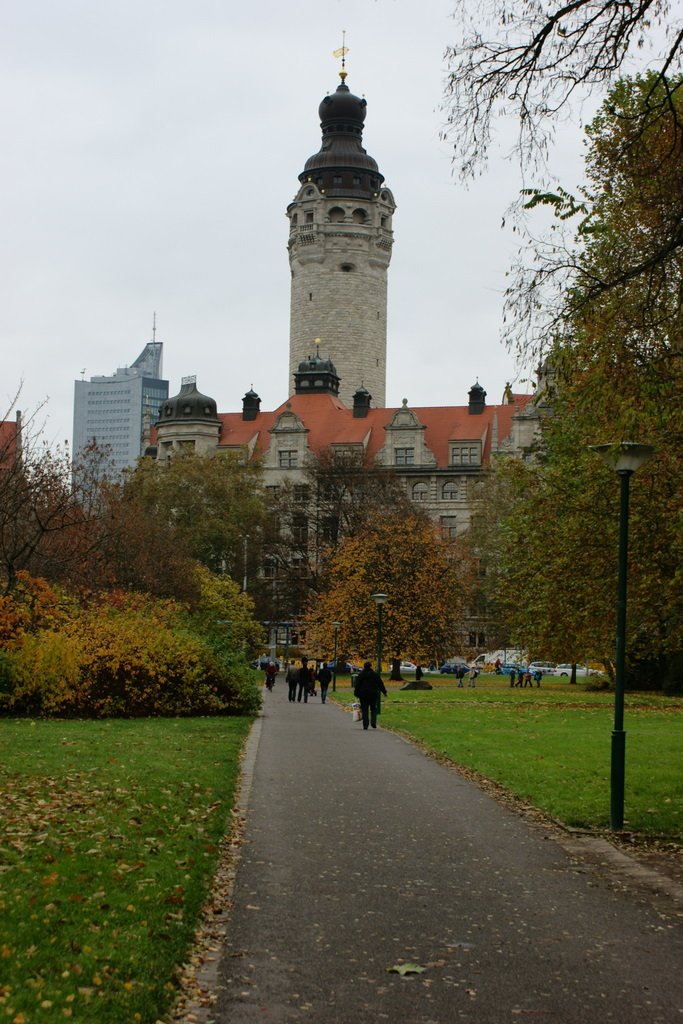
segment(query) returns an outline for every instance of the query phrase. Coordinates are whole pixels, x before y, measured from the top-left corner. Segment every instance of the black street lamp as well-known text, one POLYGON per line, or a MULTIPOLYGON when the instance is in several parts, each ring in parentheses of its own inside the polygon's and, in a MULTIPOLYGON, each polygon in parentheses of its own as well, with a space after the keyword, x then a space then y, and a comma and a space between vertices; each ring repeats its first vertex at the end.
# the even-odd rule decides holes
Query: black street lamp
POLYGON ((619 527, 615 676, 615 704, 611 751, 610 827, 615 830, 623 829, 624 819, 625 753, 626 734, 624 730, 624 707, 626 636, 626 614, 627 604, 629 493, 630 478, 637 469, 654 454, 654 450, 651 446, 630 442, 590 446, 620 478, 620 504, 619 527))
MULTIPOLYGON (((377 607, 378 613, 378 623, 376 649, 377 660, 376 661, 376 672, 381 675, 382 669, 382 635, 383 607, 388 599, 388 595, 380 592, 372 594, 372 598, 377 607)), ((381 693, 377 694, 377 712, 379 715, 381 708, 381 693)))
POLYGON ((338 636, 341 625, 340 621, 333 621, 332 625, 334 633, 334 664, 332 680, 332 684, 333 692, 336 692, 337 659, 338 655, 338 636))

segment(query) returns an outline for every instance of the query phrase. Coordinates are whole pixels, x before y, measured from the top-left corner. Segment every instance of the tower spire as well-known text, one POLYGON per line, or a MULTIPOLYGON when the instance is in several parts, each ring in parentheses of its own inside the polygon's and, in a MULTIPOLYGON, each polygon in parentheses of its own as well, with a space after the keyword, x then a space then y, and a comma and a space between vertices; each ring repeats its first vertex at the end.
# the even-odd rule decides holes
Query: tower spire
POLYGON ((333 56, 337 58, 341 57, 341 69, 339 74, 343 84, 348 74, 345 69, 345 57, 349 50, 345 44, 345 38, 346 32, 342 29, 342 46, 339 48, 333 51, 333 56))

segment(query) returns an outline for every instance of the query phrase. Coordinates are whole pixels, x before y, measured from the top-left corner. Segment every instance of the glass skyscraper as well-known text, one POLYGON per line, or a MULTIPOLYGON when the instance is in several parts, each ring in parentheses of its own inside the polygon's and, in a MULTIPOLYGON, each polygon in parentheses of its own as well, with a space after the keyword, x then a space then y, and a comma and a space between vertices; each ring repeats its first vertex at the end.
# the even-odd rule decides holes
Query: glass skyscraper
POLYGON ((110 467, 117 473, 135 464, 149 442, 150 427, 157 421, 160 405, 169 397, 169 382, 162 379, 162 343, 153 340, 147 344, 131 366, 120 368, 111 376, 95 376, 88 380, 75 380, 74 404, 73 453, 75 460, 91 442, 108 453, 110 467))

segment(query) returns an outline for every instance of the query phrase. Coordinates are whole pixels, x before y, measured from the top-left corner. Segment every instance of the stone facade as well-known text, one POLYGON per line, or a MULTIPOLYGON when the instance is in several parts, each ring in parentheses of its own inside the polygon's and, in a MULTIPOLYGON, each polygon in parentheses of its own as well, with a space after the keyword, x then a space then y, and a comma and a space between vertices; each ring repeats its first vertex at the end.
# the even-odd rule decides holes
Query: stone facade
POLYGON ((313 182, 307 182, 301 188, 287 212, 290 221, 289 254, 291 278, 289 379, 291 383, 290 393, 294 392, 294 376, 298 366, 314 350, 314 339, 320 338, 325 351, 333 361, 341 379, 340 395, 349 406, 355 391, 363 385, 368 389, 378 405, 385 405, 387 328, 387 274, 393 242, 392 217, 395 207, 392 193, 386 187, 370 198, 356 197, 349 199, 327 194, 313 182))
POLYGON ((286 212, 290 222, 289 251, 291 278, 289 379, 290 393, 294 392, 294 376, 300 363, 311 356, 315 339, 319 339, 341 378, 340 395, 349 407, 355 392, 363 386, 371 393, 377 406, 383 406, 386 399, 387 275, 393 244, 392 218, 396 205, 375 160, 362 148, 366 101, 351 93, 346 83, 346 72, 342 69, 340 86, 320 103, 319 113, 322 136, 321 149, 307 160, 299 176, 300 188, 286 212))

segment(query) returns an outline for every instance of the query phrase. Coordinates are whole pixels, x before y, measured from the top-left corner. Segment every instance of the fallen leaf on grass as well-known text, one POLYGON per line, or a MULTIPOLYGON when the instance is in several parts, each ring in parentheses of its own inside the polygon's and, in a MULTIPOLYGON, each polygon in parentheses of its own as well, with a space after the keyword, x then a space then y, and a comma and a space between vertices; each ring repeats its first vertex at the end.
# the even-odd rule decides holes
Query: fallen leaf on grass
POLYGON ((397 973, 402 976, 409 974, 417 974, 425 972, 425 968, 419 965, 411 963, 392 965, 391 967, 387 968, 387 972, 392 973, 397 973))

